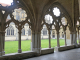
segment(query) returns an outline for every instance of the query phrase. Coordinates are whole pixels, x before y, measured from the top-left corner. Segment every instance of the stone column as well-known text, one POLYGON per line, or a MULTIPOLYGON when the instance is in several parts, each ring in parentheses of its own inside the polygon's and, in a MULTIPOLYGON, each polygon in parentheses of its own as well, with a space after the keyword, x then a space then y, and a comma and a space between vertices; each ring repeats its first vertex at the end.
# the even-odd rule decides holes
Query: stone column
POLYGON ((2 32, 0 32, 0 56, 2 56, 2 51, 3 47, 2 36, 2 32))
POLYGON ((43 38, 43 29, 41 32, 42 40, 43 38))
POLYGON ((70 35, 71 45, 73 45, 73 34, 71 32, 70 35))
POLYGON ((32 36, 31 41, 31 50, 34 51, 35 49, 34 50, 35 46, 35 33, 33 32, 32 31, 31 38, 32 36))
POLYGON ((60 47, 59 38, 59 31, 57 31, 57 47, 60 47))
POLYGON ((74 32, 72 33, 71 31, 71 45, 75 45, 77 48, 77 37, 76 32, 74 32))
POLYGON ((2 55, 5 55, 5 50, 4 52, 5 46, 5 31, 3 31, 2 34, 2 40, 3 44, 2 55))
POLYGON ((21 53, 22 52, 21 45, 21 31, 19 31, 18 34, 18 39, 19 37, 18 43, 19 41, 18 46, 18 53, 21 53))
POLYGON ((50 37, 51 33, 49 29, 48 33, 49 31, 48 35, 49 33, 49 48, 51 48, 51 35, 50 37))
POLYGON ((36 33, 38 32, 34 33, 36 32, 32 32, 32 51, 36 52, 40 54, 41 52, 41 33, 36 33))
POLYGON ((73 44, 77 47, 78 46, 77 43, 77 32, 76 32, 74 33, 73 34, 73 44))
POLYGON ((40 55, 41 51, 41 32, 39 32, 38 35, 38 52, 40 55))
POLYGON ((79 29, 78 32, 78 42, 80 45, 80 38, 79 29))
POLYGON ((67 46, 66 37, 66 30, 64 33, 65 42, 65 46, 67 46))

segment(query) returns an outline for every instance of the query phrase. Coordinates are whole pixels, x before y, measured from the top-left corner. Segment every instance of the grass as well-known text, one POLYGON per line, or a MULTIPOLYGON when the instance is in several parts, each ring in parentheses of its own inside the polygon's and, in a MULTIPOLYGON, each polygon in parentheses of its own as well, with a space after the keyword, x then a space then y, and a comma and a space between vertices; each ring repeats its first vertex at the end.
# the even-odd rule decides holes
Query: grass
MULTIPOLYGON (((5 54, 14 53, 16 53, 18 50, 18 41, 6 41, 5 44, 5 54)), ((31 49, 31 40, 24 40, 26 41, 21 41, 21 47, 22 51, 30 51, 31 49)), ((41 41, 41 48, 48 48, 49 46, 49 40, 48 39, 44 39, 42 40, 41 41)), ((55 39, 51 39, 51 47, 53 47, 57 46, 57 40, 55 39)), ((60 44, 61 46, 64 45, 64 40, 60 39, 60 44)))

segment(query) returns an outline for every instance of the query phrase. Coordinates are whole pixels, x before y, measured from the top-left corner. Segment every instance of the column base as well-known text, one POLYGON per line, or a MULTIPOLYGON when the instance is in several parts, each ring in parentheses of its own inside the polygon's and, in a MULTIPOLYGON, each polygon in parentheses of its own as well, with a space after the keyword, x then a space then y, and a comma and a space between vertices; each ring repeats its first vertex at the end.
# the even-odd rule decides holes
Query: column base
POLYGON ((60 47, 55 47, 55 51, 57 51, 58 52, 60 47))
POLYGON ((52 46, 48 47, 51 48, 51 47, 52 46))
POLYGON ((5 51, 4 52, 3 50, 2 55, 5 55, 5 51))
POLYGON ((41 53, 41 48, 33 48, 32 43, 31 41, 31 51, 38 52, 36 53, 41 53))
POLYGON ((74 49, 76 47, 74 45, 71 45, 67 46, 55 47, 55 51, 59 52, 57 51, 63 51, 71 49, 74 49))
POLYGON ((41 48, 32 48, 32 51, 36 52, 40 54, 41 52, 41 48))
POLYGON ((18 53, 22 53, 22 49, 18 49, 18 53))

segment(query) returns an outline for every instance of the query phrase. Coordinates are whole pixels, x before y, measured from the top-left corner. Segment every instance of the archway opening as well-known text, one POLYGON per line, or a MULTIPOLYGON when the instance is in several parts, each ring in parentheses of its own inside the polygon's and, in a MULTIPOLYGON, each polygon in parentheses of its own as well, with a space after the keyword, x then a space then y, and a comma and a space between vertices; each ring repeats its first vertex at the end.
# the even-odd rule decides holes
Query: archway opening
POLYGON ((41 48, 48 48, 49 46, 49 40, 48 37, 49 39, 48 32, 46 25, 43 25, 43 29, 41 31, 41 48))
POLYGON ((5 54, 13 53, 17 53, 18 49, 18 29, 16 28, 14 23, 12 21, 9 25, 9 26, 10 27, 6 28, 5 32, 6 30, 5 37, 5 54))
POLYGON ((29 24, 27 22, 24 26, 24 27, 21 32, 22 32, 21 37, 21 46, 22 52, 27 51, 31 51, 31 29, 29 28, 29 24))
POLYGON ((60 26, 59 34, 60 46, 64 46, 65 44, 65 40, 63 28, 64 27, 60 26))
POLYGON ((52 25, 52 29, 51 32, 52 30, 51 35, 51 48, 53 48, 57 46, 57 33, 55 29, 55 27, 56 26, 52 25))

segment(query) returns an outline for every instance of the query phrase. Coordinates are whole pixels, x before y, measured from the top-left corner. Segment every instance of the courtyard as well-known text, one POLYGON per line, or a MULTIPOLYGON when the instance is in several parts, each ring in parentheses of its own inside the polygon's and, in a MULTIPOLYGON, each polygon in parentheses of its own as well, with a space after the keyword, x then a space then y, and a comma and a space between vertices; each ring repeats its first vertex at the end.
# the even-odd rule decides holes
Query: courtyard
MULTIPOLYGON (((5 44, 5 54, 13 53, 17 53, 18 49, 18 41, 6 41, 5 44)), ((21 47, 22 51, 31 51, 31 40, 23 40, 25 41, 21 41, 21 47)), ((48 39, 45 39, 41 40, 41 46, 42 50, 44 48, 49 48, 49 40, 48 39)), ((51 39, 51 48, 53 48, 57 46, 57 40, 55 39, 51 39)), ((60 46, 63 46, 65 44, 65 40, 64 39, 60 39, 60 46)))

